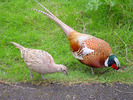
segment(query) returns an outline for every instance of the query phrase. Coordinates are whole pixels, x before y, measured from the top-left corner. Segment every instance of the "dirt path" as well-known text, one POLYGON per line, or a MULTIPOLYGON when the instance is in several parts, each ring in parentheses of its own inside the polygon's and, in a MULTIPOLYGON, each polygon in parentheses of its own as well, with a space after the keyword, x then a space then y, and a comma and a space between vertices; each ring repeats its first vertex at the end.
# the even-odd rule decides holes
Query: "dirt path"
POLYGON ((52 84, 48 86, 45 87, 41 86, 35 86, 30 84, 12 85, 8 85, 0 84, 0 100, 133 100, 133 85, 123 84, 115 83, 112 85, 104 84, 100 84, 97 83, 89 85, 80 84, 76 84, 71 86, 67 86, 56 84, 52 84))

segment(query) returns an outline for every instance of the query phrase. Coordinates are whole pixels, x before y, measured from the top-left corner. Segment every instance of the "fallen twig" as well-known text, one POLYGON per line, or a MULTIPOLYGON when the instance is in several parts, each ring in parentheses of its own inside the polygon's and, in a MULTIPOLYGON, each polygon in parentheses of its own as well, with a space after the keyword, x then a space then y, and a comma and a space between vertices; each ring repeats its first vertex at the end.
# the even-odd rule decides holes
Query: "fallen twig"
POLYGON ((86 25, 90 24, 89 23, 85 23, 83 27, 83 33, 86 34, 86 25))
POLYGON ((118 89, 114 89, 117 91, 123 93, 121 92, 126 93, 133 93, 132 91, 130 92, 124 92, 118 89))

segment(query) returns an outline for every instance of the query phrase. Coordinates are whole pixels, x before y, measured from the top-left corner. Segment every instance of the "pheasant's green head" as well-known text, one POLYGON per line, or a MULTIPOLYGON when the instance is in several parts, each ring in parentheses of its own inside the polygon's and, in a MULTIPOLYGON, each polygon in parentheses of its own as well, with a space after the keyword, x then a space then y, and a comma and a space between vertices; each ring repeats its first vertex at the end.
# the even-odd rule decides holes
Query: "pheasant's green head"
POLYGON ((113 69, 118 70, 120 66, 120 65, 119 61, 115 55, 111 55, 106 59, 105 64, 106 67, 112 66, 113 69))

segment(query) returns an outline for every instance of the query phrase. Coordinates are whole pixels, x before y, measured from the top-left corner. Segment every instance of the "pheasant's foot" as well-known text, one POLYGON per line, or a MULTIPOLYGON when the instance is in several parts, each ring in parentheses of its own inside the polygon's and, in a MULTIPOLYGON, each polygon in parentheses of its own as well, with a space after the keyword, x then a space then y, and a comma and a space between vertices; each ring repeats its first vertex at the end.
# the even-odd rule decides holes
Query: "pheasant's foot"
POLYGON ((30 76, 28 77, 33 78, 33 76, 30 70, 30 76))
POLYGON ((91 70, 91 74, 94 75, 94 72, 92 67, 91 70))
POLYGON ((44 78, 44 77, 41 73, 41 78, 44 80, 48 78, 44 78))

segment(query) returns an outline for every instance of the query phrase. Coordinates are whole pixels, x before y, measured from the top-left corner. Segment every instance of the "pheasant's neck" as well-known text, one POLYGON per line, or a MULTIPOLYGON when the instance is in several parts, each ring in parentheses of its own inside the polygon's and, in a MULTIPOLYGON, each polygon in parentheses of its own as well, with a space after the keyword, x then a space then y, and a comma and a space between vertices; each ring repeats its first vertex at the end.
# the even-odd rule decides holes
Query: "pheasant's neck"
POLYGON ((56 72, 59 72, 59 65, 54 63, 50 66, 52 67, 49 67, 50 72, 52 73, 56 72))

